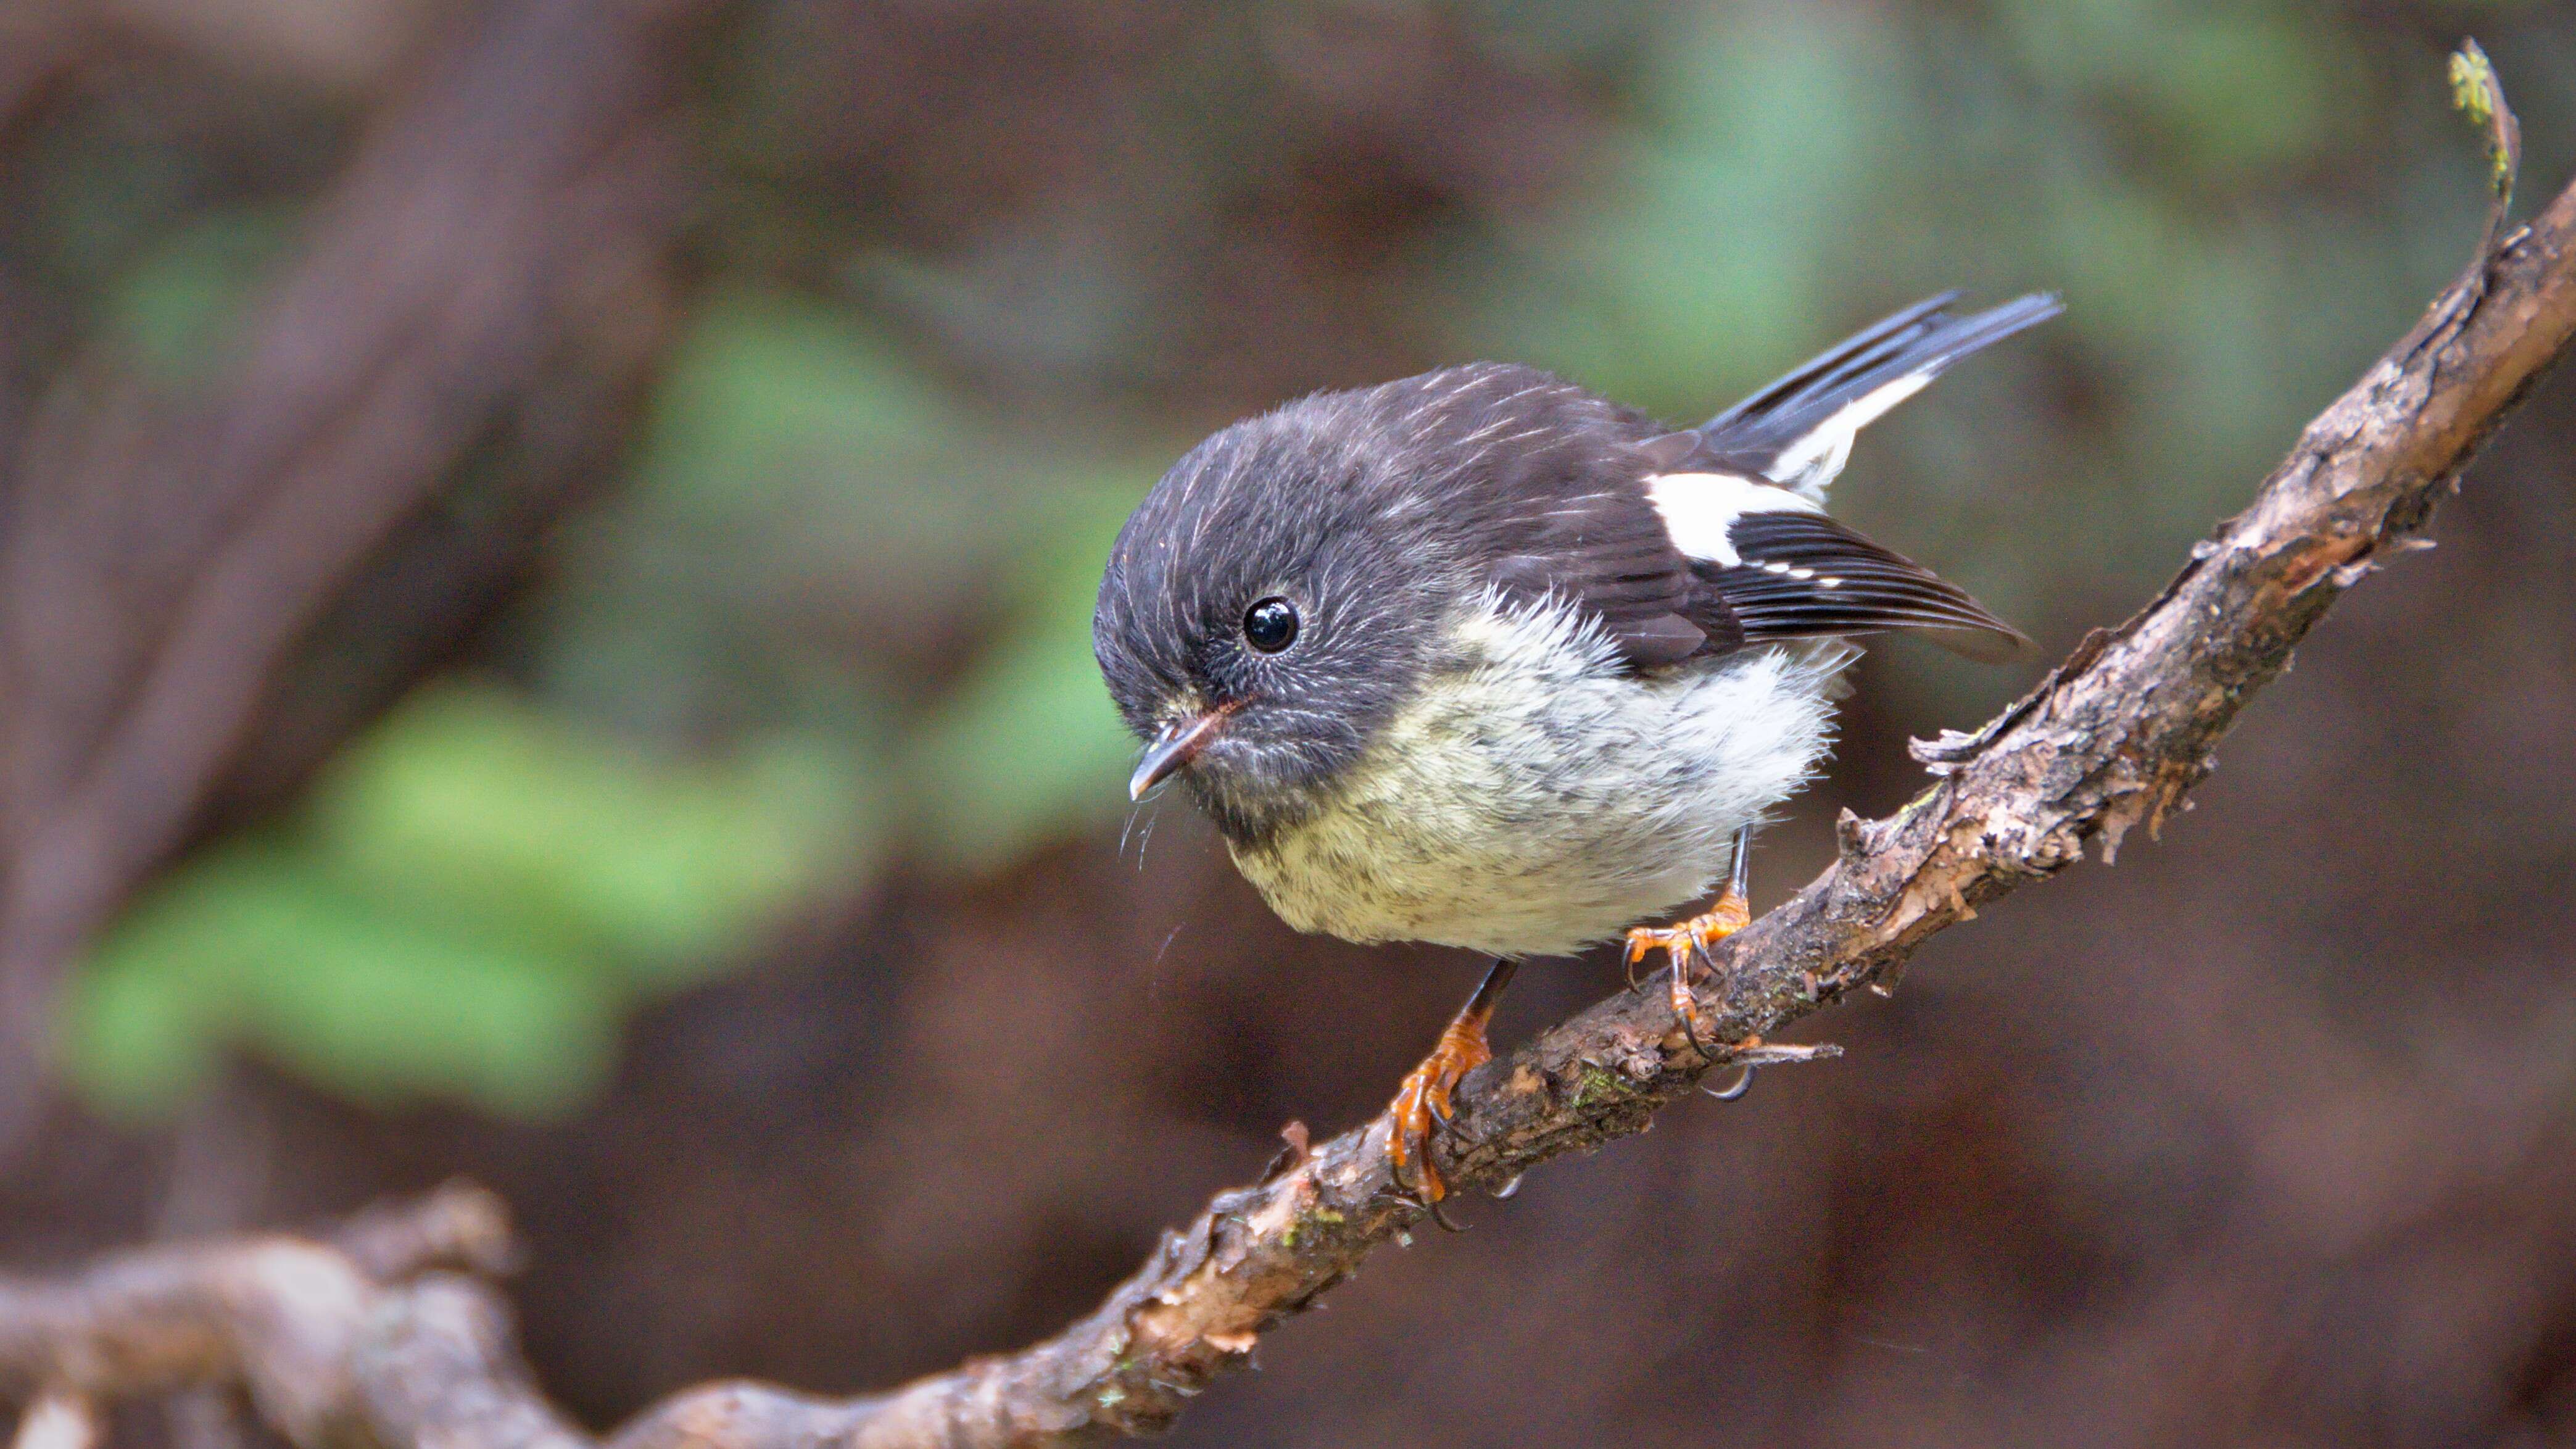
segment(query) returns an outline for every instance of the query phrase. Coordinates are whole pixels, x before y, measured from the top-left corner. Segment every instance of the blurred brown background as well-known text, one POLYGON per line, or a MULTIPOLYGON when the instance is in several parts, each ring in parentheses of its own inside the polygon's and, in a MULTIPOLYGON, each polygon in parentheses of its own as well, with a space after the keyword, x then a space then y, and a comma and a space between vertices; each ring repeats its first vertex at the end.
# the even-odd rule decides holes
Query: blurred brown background
MULTIPOLYGON (((1292 394, 1484 355, 1539 361, 1679 420, 1700 417, 1849 328, 1934 289, 2062 291, 2069 318, 1950 377, 1865 442, 1839 494, 1848 517, 1971 586, 2055 650, 2137 604, 2468 256, 2482 219, 2475 143, 2444 109, 2442 53, 2474 30, 2522 109, 2533 192, 2576 164, 2576 13, 2548 4, 1739 4, 1651 0, 705 4, 700 0, 11 0, 0 27, 0 1255, 59 1264, 116 1242, 307 1219, 470 1173, 510 1199, 534 1248, 515 1292, 547 1386, 596 1424, 712 1374, 856 1391, 1024 1342, 1084 1309, 1211 1191, 1255 1174, 1289 1117, 1335 1131, 1374 1112, 1479 970, 1464 956, 1300 940, 1270 919, 1182 804, 1125 811, 1120 738, 1087 658, 1088 597, 1110 528, 1165 463, 1205 429, 1292 394)), ((1816 1023, 1849 1050, 1466 1210, 1479 1230, 1386 1256, 1183 1421, 1181 1445, 2576 1443, 2576 446, 2576 393, 2560 382, 2511 425, 2419 555, 2357 594, 2245 722, 2194 813, 1934 944, 1899 995, 1816 1023)), ((1898 643, 1871 656, 1835 770, 1761 846, 1757 905, 1821 867, 1835 808, 1885 811, 1918 786, 1903 738, 1972 723, 2029 682, 1898 643)), ((1525 976, 1506 1036, 1606 991, 1617 968, 1597 959, 1525 976)), ((191 1443, 190 1417, 144 1409, 121 1433, 191 1443)))

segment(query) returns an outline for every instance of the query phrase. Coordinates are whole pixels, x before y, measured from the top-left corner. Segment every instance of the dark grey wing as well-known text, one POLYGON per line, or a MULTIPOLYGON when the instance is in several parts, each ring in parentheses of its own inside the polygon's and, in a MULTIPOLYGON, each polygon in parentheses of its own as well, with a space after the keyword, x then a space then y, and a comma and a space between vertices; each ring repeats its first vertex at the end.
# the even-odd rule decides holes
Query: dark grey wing
POLYGON ((1413 477, 1429 479, 1448 531, 1490 584, 1512 599, 1567 601, 1599 625, 1632 668, 1653 668, 1740 643, 1718 620, 1701 621, 1690 612, 1697 582, 1644 488, 1660 457, 1644 445, 1667 430, 1578 386, 1528 367, 1477 363, 1387 385, 1382 404, 1400 423, 1413 477))
POLYGON ((1742 642, 1719 616, 1692 609, 1697 585, 1688 560, 1675 549, 1659 517, 1637 491, 1620 496, 1607 490, 1561 498, 1542 526, 1515 540, 1516 550, 1496 558, 1491 581, 1508 596, 1528 599, 1551 597, 1564 600, 1600 624, 1631 668, 1654 668, 1742 642))
POLYGON ((1897 312, 1812 359, 1694 430, 1700 440, 1700 461, 1717 468, 1762 476, 1816 498, 1842 467, 1857 431, 1908 397, 1957 360, 2058 314, 2063 309, 2055 297, 2035 293, 1978 313, 1955 317, 1945 311, 1957 293, 1939 295, 1897 312))
POLYGON ((1446 473, 1474 556, 1489 562, 1491 581, 1508 595, 1568 599, 1601 624, 1631 666, 1647 669, 1763 641, 1915 629, 1972 658, 2002 658, 2024 638, 1938 576, 1810 509, 1843 465, 1858 430, 1904 400, 1956 360, 2057 314, 2057 299, 2038 293, 1969 316, 1951 317, 1946 293, 1897 312, 1807 362, 1700 427, 1673 433, 1562 380, 1530 368, 1481 364, 1392 383, 1379 394, 1400 413, 1427 472, 1446 473), (1668 520, 1654 499, 1673 484, 1702 477, 1729 502, 1682 499, 1681 517, 1668 520))
POLYGON ((1972 658, 1995 661, 2014 655, 2028 640, 1965 593, 1922 566, 1876 544, 1823 513, 1785 510, 1742 513, 1727 528, 1736 561, 1693 560, 1695 591, 1690 617, 1716 628, 1731 628, 1750 642, 1857 635, 1892 630, 1921 630, 1934 642, 1972 658))

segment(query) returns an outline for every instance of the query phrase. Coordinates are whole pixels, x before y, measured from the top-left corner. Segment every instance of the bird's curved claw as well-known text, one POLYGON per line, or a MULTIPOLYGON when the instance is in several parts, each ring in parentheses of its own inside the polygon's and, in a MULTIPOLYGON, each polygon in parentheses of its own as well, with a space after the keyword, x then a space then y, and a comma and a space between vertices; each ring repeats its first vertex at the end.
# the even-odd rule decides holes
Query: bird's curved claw
POLYGON ((1452 1121, 1454 1088, 1466 1074, 1492 1057, 1482 1019, 1462 1017, 1447 1028, 1432 1052, 1407 1075, 1389 1106, 1388 1154, 1395 1184, 1439 1217, 1439 1203, 1448 1193, 1447 1185, 1431 1162, 1431 1139, 1435 1130, 1447 1131, 1452 1121))
POLYGON ((1438 1206, 1449 1190, 1431 1161, 1431 1134, 1453 1130, 1455 1088, 1464 1075, 1493 1058, 1486 1031, 1496 1002, 1519 967, 1516 959, 1497 960, 1471 998, 1446 1027, 1434 1049, 1406 1076, 1388 1109, 1388 1153, 1393 1184, 1426 1209, 1445 1229, 1458 1230, 1438 1206))
POLYGON ((1703 1085, 1700 1089, 1703 1094, 1718 1101, 1729 1102, 1740 1100, 1750 1091, 1756 1069, 1750 1064, 1739 1064, 1735 1079, 1723 1087, 1714 1088, 1703 1085))
POLYGON ((1652 952, 1663 951, 1670 963, 1669 992, 1670 1005, 1692 1049, 1704 1057, 1713 1055, 1705 1038, 1710 1026, 1692 991, 1694 970, 1700 961, 1709 959, 1710 949, 1749 924, 1749 907, 1740 888, 1732 885, 1709 912, 1669 927, 1637 927, 1628 932, 1625 958, 1631 971, 1652 952))

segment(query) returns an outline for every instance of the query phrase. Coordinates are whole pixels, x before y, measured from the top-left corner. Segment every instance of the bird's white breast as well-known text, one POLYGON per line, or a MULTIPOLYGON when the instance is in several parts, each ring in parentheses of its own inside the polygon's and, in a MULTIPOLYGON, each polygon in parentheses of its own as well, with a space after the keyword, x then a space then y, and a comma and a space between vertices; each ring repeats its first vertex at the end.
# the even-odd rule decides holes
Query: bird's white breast
POLYGON ((1609 643, 1566 608, 1485 606, 1456 626, 1457 662, 1433 675, 1312 815, 1261 843, 1236 849, 1236 862, 1289 924, 1358 941, 1425 940, 1511 956, 1567 953, 1703 896, 1730 866, 1730 838, 1807 780, 1830 738, 1829 688, 1853 651, 1836 643, 1765 646, 1643 677, 1621 671, 1609 643))

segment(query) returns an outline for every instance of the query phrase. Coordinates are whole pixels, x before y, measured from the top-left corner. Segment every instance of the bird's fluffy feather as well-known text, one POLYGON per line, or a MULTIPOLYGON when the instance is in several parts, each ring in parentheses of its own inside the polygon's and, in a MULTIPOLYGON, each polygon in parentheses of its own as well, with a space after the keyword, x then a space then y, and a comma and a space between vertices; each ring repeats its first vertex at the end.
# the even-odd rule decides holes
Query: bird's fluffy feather
POLYGON ((1290 925, 1358 941, 1425 940, 1501 955, 1564 954, 1703 895, 1731 867, 1731 837, 1802 785, 1830 742, 1830 685, 1854 652, 1836 642, 1754 649, 1641 680, 1597 627, 1565 604, 1530 606, 1489 595, 1454 625, 1454 660, 1400 710, 1317 810, 1296 824, 1234 851, 1235 862, 1290 925))

